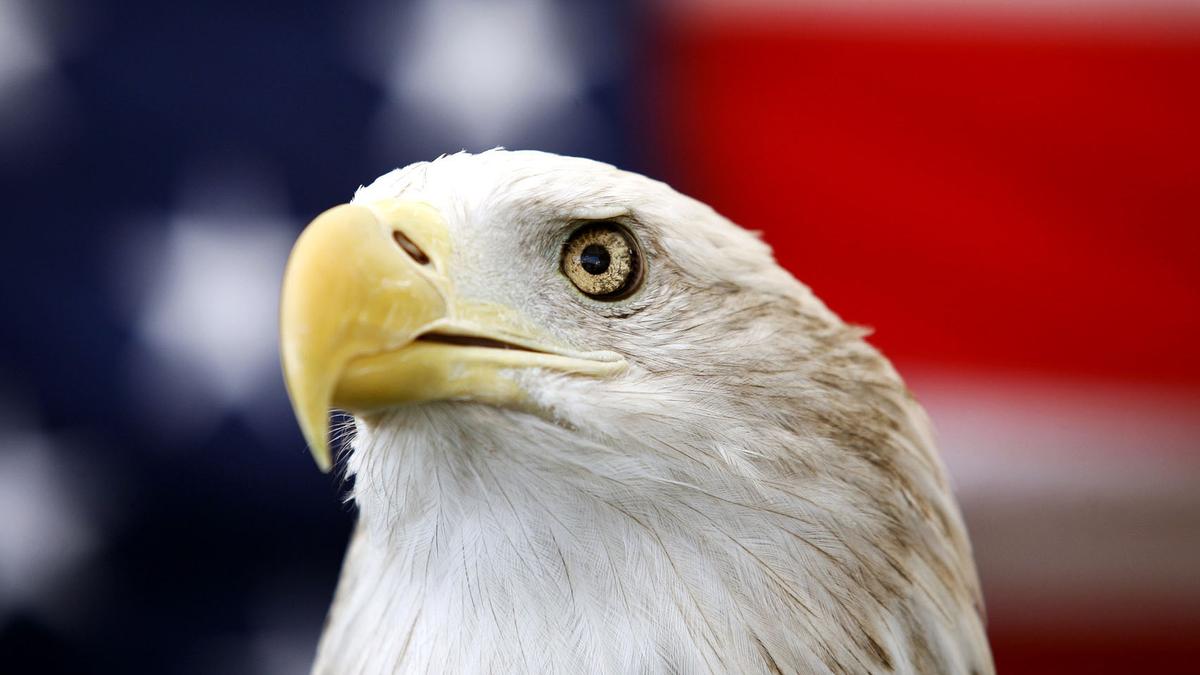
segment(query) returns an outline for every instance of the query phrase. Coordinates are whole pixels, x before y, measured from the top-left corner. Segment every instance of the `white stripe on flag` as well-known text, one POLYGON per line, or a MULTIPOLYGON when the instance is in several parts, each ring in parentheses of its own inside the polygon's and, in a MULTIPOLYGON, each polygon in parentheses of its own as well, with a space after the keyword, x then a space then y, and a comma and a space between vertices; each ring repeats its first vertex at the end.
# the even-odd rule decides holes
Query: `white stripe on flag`
POLYGON ((1128 615, 1103 611, 1138 607, 1174 619, 1200 621, 1200 392, 1119 384, 1018 378, 907 368, 910 387, 930 412, 970 530, 992 615, 1024 621, 1054 621, 1066 614, 1089 622, 1128 621, 1128 615))

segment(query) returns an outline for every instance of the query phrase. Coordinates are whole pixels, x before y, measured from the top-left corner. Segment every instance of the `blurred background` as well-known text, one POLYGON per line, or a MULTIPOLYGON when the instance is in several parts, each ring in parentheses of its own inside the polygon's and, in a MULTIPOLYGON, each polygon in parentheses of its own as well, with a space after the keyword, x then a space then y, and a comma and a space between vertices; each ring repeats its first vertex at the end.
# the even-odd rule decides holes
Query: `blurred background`
POLYGON ((1200 3, 1168 0, 797 0, 631 2, 523 0, 449 0, 310 2, 0 0, 0 172, 4 203, 0 335, 0 670, 6 673, 306 673, 354 517, 336 480, 319 473, 308 458, 285 399, 275 345, 277 288, 288 247, 306 220, 392 168, 461 149, 534 148, 589 156, 667 180, 767 238, 783 263, 849 321, 868 325, 931 412, 973 536, 998 666, 1009 673, 1200 673, 1200 3))

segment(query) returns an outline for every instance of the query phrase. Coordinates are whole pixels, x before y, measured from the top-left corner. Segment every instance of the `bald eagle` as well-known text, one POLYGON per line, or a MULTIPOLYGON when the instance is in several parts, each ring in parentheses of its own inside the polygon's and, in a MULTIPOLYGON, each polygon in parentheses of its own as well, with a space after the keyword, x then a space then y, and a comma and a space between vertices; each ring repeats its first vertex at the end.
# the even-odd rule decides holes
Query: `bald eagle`
POLYGON ((300 236, 287 263, 281 302, 281 351, 285 378, 300 426, 320 467, 330 468, 329 409, 352 412, 354 434, 344 458, 359 516, 314 665, 314 673, 336 675, 418 672, 510 673, 993 673, 969 541, 924 415, 888 361, 778 264, 760 238, 660 182, 595 161, 530 151, 450 155, 390 172, 313 221, 300 236))

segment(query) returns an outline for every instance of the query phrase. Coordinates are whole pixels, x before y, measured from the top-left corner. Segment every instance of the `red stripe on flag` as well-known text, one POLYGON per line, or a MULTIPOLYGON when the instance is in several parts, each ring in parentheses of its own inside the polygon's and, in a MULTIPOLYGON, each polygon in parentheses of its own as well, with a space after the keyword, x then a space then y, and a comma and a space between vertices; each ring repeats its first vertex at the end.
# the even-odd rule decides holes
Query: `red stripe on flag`
POLYGON ((1176 26, 1167 38, 1107 31, 967 32, 963 26, 869 26, 774 16, 768 21, 666 21, 657 85, 674 182, 746 227, 762 230, 782 262, 848 320, 876 327, 875 342, 899 360, 1133 378, 1194 385, 1200 382, 1200 25, 1176 26))

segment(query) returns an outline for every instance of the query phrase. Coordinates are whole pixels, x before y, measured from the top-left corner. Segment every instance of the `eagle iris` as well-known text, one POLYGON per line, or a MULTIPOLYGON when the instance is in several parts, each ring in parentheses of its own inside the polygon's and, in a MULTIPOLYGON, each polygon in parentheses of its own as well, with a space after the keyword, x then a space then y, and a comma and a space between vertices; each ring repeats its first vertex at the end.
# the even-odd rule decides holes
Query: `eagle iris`
POLYGON ((579 290, 589 297, 602 300, 616 300, 626 297, 635 291, 640 284, 642 274, 640 257, 635 240, 624 228, 615 223, 602 222, 583 225, 573 232, 564 246, 562 258, 562 271, 579 290))

